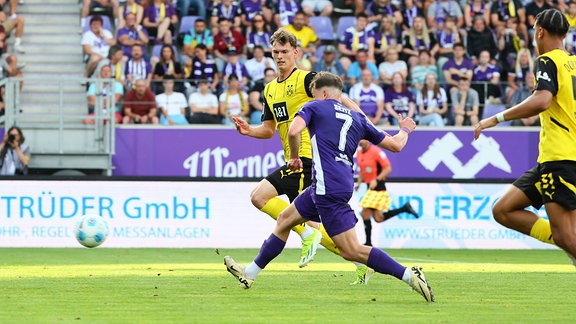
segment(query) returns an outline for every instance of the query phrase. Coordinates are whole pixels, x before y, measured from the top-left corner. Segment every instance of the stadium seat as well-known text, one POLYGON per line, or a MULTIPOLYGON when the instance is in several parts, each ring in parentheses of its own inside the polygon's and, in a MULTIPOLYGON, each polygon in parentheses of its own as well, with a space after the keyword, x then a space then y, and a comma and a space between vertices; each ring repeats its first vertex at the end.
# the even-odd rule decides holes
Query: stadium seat
POLYGON ((356 17, 354 16, 343 16, 338 19, 337 36, 338 40, 341 38, 344 33, 346 29, 356 24, 356 17))
POLYGON ((194 28, 194 24, 197 19, 202 18, 199 16, 183 16, 181 20, 179 28, 178 34, 182 34, 187 33, 190 29, 194 28))
MULTIPOLYGON (((481 119, 484 119, 490 117, 507 109, 506 105, 502 104, 494 104, 486 103, 484 107, 481 119)), ((511 121, 506 121, 499 123, 498 126, 509 126, 511 123, 511 121)))
MULTIPOLYGON (((103 28, 111 32, 113 32, 113 29, 110 18, 107 16, 102 15, 101 17, 103 21, 103 28)), ((84 32, 89 31, 90 29, 90 22, 93 16, 88 16, 86 22, 87 22, 85 27, 84 28, 84 32)))
POLYGON ((317 47, 315 56, 319 59, 317 60, 321 60, 325 49, 326 47, 326 45, 321 45, 317 47))
MULTIPOLYGON (((155 57, 159 58, 161 54, 161 50, 164 45, 160 44, 156 45, 154 45, 154 47, 152 49, 151 57, 155 57)), ((175 45, 172 45, 175 55, 175 60, 178 61, 179 61, 179 56, 177 48, 175 45)))
POLYGON ((329 17, 321 16, 315 16, 309 18, 310 24, 314 29, 318 38, 322 41, 334 41, 334 30, 331 19, 329 17))

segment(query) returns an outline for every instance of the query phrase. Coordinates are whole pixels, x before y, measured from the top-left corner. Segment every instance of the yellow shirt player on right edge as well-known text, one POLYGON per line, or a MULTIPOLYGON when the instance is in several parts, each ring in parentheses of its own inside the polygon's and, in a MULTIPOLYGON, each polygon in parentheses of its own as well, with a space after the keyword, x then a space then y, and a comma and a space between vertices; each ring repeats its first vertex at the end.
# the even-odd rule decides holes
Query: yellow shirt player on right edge
POLYGON ((504 195, 493 207, 493 214, 496 221, 509 228, 531 236, 543 242, 557 245, 567 253, 572 262, 576 266, 576 203, 576 56, 570 55, 564 48, 563 41, 569 29, 569 24, 564 14, 557 9, 547 9, 536 16, 534 26, 534 39, 540 56, 536 59, 534 68, 535 80, 534 92, 521 103, 505 111, 480 121, 475 127, 474 138, 478 138, 482 130, 492 127, 503 121, 529 117, 539 114, 542 126, 540 133, 538 165, 518 178, 504 195), (538 209, 544 204, 550 222, 523 208, 531 205, 538 209))

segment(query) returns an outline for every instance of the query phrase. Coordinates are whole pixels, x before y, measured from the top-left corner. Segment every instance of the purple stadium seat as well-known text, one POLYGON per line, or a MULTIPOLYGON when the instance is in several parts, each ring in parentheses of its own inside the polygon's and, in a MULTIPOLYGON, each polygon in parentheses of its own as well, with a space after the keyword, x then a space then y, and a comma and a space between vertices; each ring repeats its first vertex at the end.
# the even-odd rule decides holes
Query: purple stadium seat
POLYGON ((356 24, 356 17, 354 16, 343 16, 338 19, 337 33, 337 37, 339 40, 344 33, 346 29, 356 24))
POLYGON ((331 19, 329 17, 321 16, 309 17, 310 23, 316 33, 317 37, 322 41, 334 41, 334 30, 331 19))
POLYGON ((184 34, 188 32, 189 30, 194 28, 194 24, 197 19, 201 18, 203 17, 197 16, 183 16, 181 20, 179 28, 178 34, 184 34))

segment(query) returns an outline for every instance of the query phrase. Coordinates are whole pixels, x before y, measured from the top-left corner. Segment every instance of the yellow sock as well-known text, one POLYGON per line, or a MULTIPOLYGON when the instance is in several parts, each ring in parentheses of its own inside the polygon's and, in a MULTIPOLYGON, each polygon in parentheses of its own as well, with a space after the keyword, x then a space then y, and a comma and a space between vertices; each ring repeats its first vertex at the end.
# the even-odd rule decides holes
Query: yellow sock
POLYGON ((549 222, 541 218, 539 218, 534 224, 530 232, 530 236, 537 239, 542 242, 551 244, 556 245, 552 237, 552 235, 551 228, 549 222))
POLYGON ((339 250, 336 246, 334 242, 330 237, 321 223, 319 229, 323 236, 322 240, 321 241, 321 245, 325 247, 325 248, 338 255, 341 255, 339 250))
MULTIPOLYGON (((274 197, 270 199, 261 210, 263 212, 267 214, 275 220, 277 220, 280 213, 289 206, 288 202, 279 198, 274 197)), ((292 228, 299 236, 304 230, 305 222, 292 228)))

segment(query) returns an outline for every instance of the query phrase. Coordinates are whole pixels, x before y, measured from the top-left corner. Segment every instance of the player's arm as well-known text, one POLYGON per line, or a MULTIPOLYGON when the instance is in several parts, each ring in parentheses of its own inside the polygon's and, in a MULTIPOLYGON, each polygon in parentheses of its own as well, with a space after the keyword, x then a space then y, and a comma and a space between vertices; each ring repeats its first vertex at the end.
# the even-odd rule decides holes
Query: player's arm
POLYGON ((400 131, 396 135, 392 136, 387 135, 378 145, 383 148, 393 152, 399 152, 403 149, 406 144, 408 140, 408 135, 415 129, 416 125, 414 121, 410 117, 404 118, 399 114, 398 122, 400 127, 400 131))
POLYGON ((554 62, 549 57, 539 57, 535 63, 535 74, 536 83, 534 92, 522 102, 504 111, 480 121, 475 127, 474 134, 474 138, 477 139, 483 129, 490 128, 503 121, 525 118, 537 115, 549 108, 552 99, 557 93, 558 89, 557 68, 554 62))
POLYGON ((296 114, 291 124, 290 128, 288 132, 288 138, 290 149, 290 158, 288 162, 288 168, 293 171, 297 171, 303 167, 302 162, 299 157, 299 151, 301 143, 301 133, 306 127, 306 123, 304 119, 296 114))
POLYGON ((272 120, 264 120, 261 125, 254 127, 249 125, 244 119, 236 117, 231 117, 236 126, 237 129, 240 134, 260 139, 267 139, 271 138, 274 134, 276 129, 276 123, 272 120))

